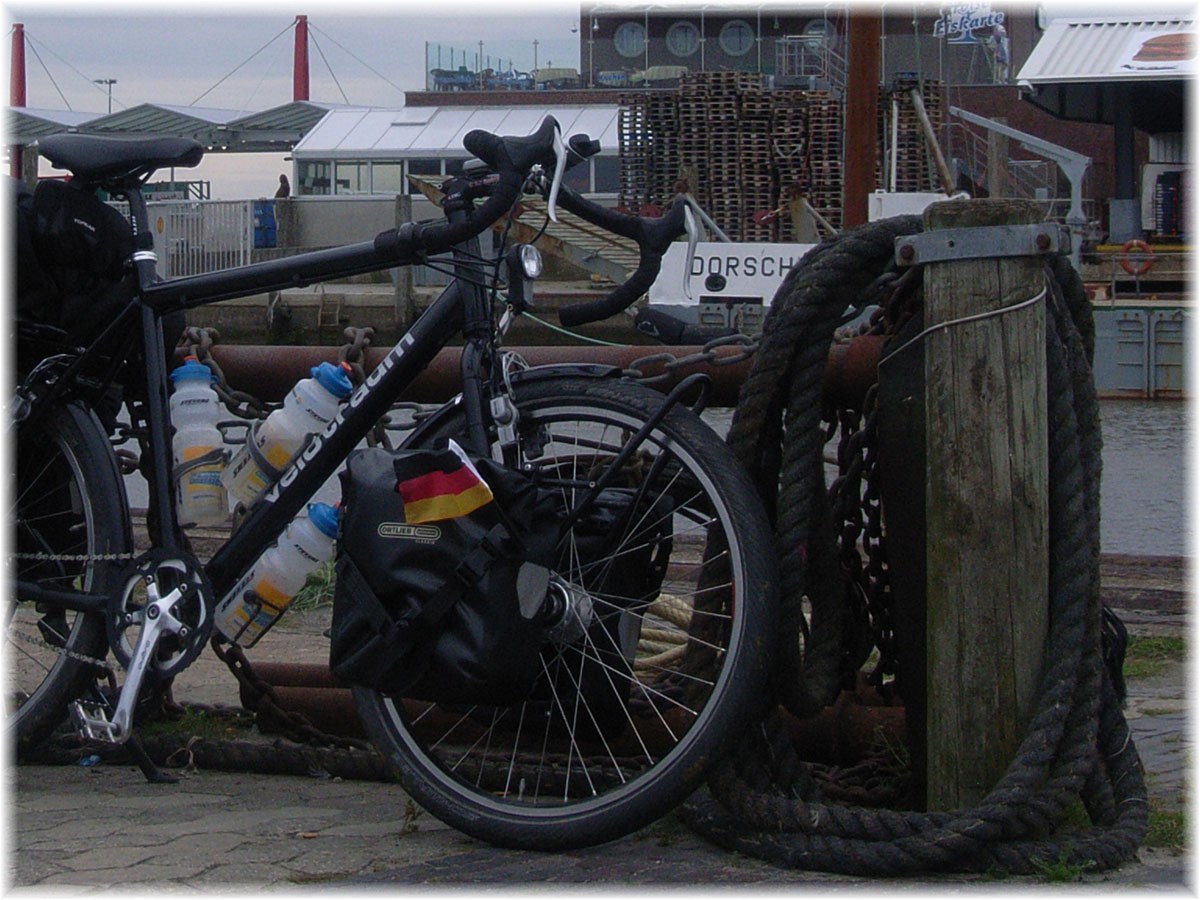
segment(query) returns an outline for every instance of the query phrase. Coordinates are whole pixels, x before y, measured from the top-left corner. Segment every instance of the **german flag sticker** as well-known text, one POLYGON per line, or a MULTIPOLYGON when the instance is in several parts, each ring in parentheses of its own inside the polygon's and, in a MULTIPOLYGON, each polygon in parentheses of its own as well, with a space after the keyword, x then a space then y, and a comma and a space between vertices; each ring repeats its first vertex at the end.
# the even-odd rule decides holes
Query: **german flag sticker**
POLYGON ((421 454, 418 458, 427 463, 432 462, 434 467, 418 474, 398 480, 396 488, 402 499, 405 523, 414 524, 434 522, 466 516, 493 500, 492 492, 459 445, 450 439, 448 450, 434 454, 432 461, 428 455, 421 454))

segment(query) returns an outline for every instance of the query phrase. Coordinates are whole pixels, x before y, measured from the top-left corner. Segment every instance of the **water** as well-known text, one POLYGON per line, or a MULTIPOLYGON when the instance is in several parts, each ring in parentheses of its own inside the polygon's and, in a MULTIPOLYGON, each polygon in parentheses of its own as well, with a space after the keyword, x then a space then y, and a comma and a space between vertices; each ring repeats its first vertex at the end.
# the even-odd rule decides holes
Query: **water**
MULTIPOLYGON (((1104 445, 1101 490, 1101 549, 1103 553, 1159 556, 1185 556, 1188 551, 1188 524, 1185 516, 1187 404, 1179 401, 1121 400, 1100 401, 1101 426, 1104 445)), ((723 434, 727 430, 733 413, 728 410, 715 410, 705 414, 711 425, 723 434)))
POLYGON ((1188 525, 1185 513, 1187 434, 1187 404, 1175 401, 1101 400, 1101 425, 1104 444, 1101 489, 1101 546, 1104 553, 1182 556, 1188 553, 1188 525))
MULTIPOLYGON (((1175 401, 1101 400, 1101 419, 1104 444, 1101 495, 1101 548, 1104 553, 1140 555, 1182 556, 1188 553, 1188 531, 1185 513, 1187 404, 1175 401)), ((137 474, 126 479, 132 505, 138 508, 146 506, 146 483, 137 474)), ((726 433, 732 418, 732 409, 717 409, 706 412, 704 417, 720 434, 726 433)), ((340 484, 334 475, 313 500, 332 504, 338 499, 340 484)))

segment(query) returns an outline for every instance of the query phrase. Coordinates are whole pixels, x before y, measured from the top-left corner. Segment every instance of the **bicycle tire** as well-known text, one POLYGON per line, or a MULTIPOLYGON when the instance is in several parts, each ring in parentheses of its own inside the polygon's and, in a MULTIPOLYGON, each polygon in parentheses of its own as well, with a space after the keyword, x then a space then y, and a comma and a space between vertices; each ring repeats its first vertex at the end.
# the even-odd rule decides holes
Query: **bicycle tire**
MULTIPOLYGON (((636 455, 641 475, 626 471, 630 489, 644 489, 611 556, 634 560, 642 542, 665 546, 660 531, 669 531, 669 568, 654 597, 622 597, 639 580, 638 563, 625 563, 595 580, 600 560, 586 559, 558 570, 565 581, 583 591, 594 615, 586 632, 548 642, 542 651, 542 673, 525 702, 502 710, 417 704, 362 687, 354 690, 359 713, 376 746, 390 759, 407 791, 430 814, 472 837, 506 848, 570 850, 618 838, 656 820, 692 793, 735 734, 766 700, 765 680, 774 628, 776 577, 770 527, 752 486, 726 445, 686 407, 675 406, 636 455)), ((524 467, 566 477, 560 493, 566 504, 588 480, 579 469, 609 456, 662 405, 663 395, 632 382, 612 379, 562 378, 526 382, 517 388, 518 435, 524 467)), ((421 437, 425 447, 463 431, 460 415, 421 437)), ((573 532, 570 542, 583 548, 586 535, 573 532)))
MULTIPOLYGON (((15 486, 10 505, 16 578, 52 587, 72 587, 101 592, 115 583, 124 560, 100 560, 95 556, 128 554, 134 545, 124 486, 112 447, 96 415, 82 404, 68 403, 48 411, 33 424, 17 426, 15 454, 9 466, 15 486)), ((98 672, 97 665, 86 660, 104 660, 108 650, 104 615, 39 608, 18 596, 8 598, 6 629, 9 653, 6 719, 19 753, 44 740, 64 718, 67 704, 81 695, 98 672)))

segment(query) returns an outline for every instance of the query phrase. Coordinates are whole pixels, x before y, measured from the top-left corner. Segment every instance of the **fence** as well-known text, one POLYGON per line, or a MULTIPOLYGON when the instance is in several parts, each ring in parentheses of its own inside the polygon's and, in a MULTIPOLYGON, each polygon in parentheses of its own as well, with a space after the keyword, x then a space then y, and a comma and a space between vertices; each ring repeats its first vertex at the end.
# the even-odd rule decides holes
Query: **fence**
POLYGON ((161 273, 165 278, 175 278, 246 265, 250 262, 254 241, 253 201, 157 201, 148 203, 149 216, 161 273))

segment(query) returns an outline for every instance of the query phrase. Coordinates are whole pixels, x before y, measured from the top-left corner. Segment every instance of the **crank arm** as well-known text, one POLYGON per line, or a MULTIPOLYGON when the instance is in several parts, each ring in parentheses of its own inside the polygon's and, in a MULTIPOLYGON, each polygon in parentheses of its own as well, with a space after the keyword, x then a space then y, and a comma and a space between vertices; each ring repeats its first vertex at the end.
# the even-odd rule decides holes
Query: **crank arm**
POLYGON ((165 635, 186 633, 186 626, 173 615, 174 608, 188 591, 188 585, 182 584, 160 598, 154 578, 148 578, 146 587, 148 602, 142 611, 143 620, 140 633, 130 661, 114 712, 110 718, 103 706, 76 701, 71 707, 72 716, 81 733, 87 738, 113 744, 121 744, 127 741, 133 730, 133 717, 140 690, 160 640, 165 635))

